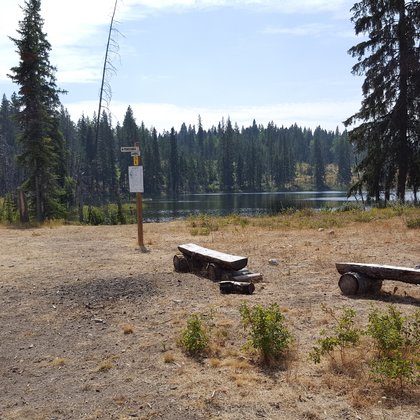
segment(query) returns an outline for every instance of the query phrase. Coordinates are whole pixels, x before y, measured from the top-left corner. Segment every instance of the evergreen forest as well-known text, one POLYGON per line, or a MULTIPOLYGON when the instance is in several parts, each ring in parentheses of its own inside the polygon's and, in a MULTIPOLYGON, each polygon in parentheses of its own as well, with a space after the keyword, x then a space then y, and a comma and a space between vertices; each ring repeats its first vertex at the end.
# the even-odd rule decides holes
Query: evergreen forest
MULTIPOLYGON (((128 168, 132 163, 131 153, 121 153, 121 147, 139 144, 141 153, 141 162, 144 169, 144 194, 149 197, 164 195, 175 197, 184 193, 219 192, 251 192, 308 189, 346 188, 350 185, 353 160, 352 149, 346 132, 328 131, 318 127, 314 130, 294 126, 288 127, 278 127, 273 122, 264 127, 254 122, 252 126, 239 128, 228 119, 209 129, 203 129, 199 115, 196 125, 182 124, 178 132, 174 129, 160 133, 152 128, 146 128, 143 123, 138 125, 129 105, 122 123, 113 127, 111 118, 107 112, 103 111, 99 120, 98 135, 96 140, 96 114, 91 117, 81 116, 77 123, 73 122, 67 110, 62 107, 58 114, 58 127, 63 139, 62 163, 59 167, 61 217, 68 218, 83 206, 98 206, 110 203, 126 202, 133 198, 128 185, 128 168), (327 185, 327 167, 333 168, 333 176, 327 185)), ((15 118, 19 110, 15 94, 9 99, 3 94, 0 111, 0 196, 15 195, 24 180, 24 172, 17 162, 22 150, 19 140, 20 130, 15 118)))

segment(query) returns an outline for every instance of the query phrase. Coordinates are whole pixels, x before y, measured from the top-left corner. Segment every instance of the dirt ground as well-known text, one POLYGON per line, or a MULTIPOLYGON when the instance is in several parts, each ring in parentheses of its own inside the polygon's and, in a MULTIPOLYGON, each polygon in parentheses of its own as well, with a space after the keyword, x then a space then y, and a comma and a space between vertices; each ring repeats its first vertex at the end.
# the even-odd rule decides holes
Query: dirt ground
POLYGON ((354 223, 347 227, 321 231, 292 229, 274 230, 253 227, 227 226, 207 236, 191 236, 190 229, 185 221, 144 225, 144 234, 147 253, 140 252, 136 245, 136 226, 56 226, 28 229, 0 227, 0 419, 231 419, 420 419, 419 392, 414 388, 402 395, 387 392, 369 379, 361 360, 363 355, 353 354, 353 374, 334 370, 327 361, 315 366, 307 357, 321 329, 333 326, 335 322, 320 308, 323 303, 339 313, 344 306, 356 309, 358 322, 365 324, 371 308, 386 309, 391 303, 405 314, 413 313, 420 305, 420 286, 386 281, 379 296, 351 298, 342 295, 337 285, 339 277, 334 265, 336 261, 368 262, 413 267, 420 262, 420 235, 418 229, 408 230, 400 218, 367 223, 354 223), (174 273, 172 260, 179 244, 190 242, 238 255, 249 256, 249 269, 263 274, 263 282, 257 284, 254 295, 222 295, 217 284, 197 275, 174 273), (263 368, 255 357, 242 349, 247 337, 240 322, 239 305, 244 301, 251 305, 277 303, 286 317, 289 329, 294 336, 293 357, 281 368, 263 368), (176 344, 188 317, 194 313, 206 314, 212 327, 212 349, 207 356, 192 359, 176 344), (269 259, 276 259, 279 265, 269 265, 269 259))

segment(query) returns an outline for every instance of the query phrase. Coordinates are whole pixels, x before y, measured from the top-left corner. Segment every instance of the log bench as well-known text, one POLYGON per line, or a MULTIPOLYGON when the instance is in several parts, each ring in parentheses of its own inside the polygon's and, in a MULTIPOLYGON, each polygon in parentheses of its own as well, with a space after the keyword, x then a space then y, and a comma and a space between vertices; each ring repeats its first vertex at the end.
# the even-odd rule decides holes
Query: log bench
POLYGON ((381 289, 383 280, 393 280, 413 284, 420 284, 420 269, 416 266, 413 270, 412 268, 373 264, 365 264, 349 262, 338 262, 336 265, 337 270, 341 275, 338 285, 343 294, 348 295, 378 293, 381 289))
POLYGON ((182 254, 176 254, 173 258, 174 269, 178 272, 193 272, 203 274, 213 281, 220 282, 219 286, 222 293, 240 293, 251 294, 255 288, 253 283, 261 280, 263 276, 259 273, 254 273, 246 268, 248 261, 248 257, 239 256, 225 253, 206 248, 192 243, 180 245, 177 247, 182 254))

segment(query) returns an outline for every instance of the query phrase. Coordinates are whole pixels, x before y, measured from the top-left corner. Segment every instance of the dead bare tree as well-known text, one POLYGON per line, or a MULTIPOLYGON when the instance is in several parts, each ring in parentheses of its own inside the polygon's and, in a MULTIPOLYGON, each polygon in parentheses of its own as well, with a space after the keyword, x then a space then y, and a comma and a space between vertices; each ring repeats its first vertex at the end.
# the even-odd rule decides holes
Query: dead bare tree
POLYGON ((110 57, 111 55, 118 55, 119 48, 118 44, 113 36, 115 32, 119 32, 114 26, 116 12, 117 8, 118 0, 115 0, 111 21, 109 27, 107 43, 105 53, 102 75, 101 84, 97 118, 96 122, 95 147, 95 153, 97 150, 99 131, 99 126, 101 115, 102 105, 103 99, 106 103, 106 108, 109 109, 109 105, 112 98, 112 91, 110 83, 110 77, 116 74, 116 69, 110 57))

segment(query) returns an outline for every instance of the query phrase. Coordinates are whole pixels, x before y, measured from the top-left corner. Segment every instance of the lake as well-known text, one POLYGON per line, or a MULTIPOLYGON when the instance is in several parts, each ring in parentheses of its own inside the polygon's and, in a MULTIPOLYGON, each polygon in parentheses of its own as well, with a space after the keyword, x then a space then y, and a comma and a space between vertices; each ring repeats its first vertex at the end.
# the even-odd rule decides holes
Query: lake
POLYGON ((155 198, 151 199, 143 198, 143 218, 145 222, 161 222, 179 218, 183 218, 193 215, 203 213, 211 215, 222 215, 236 214, 244 216, 269 215, 278 213, 290 208, 310 208, 319 209, 324 207, 335 208, 342 206, 348 201, 355 202, 354 196, 347 199, 346 191, 332 191, 312 192, 284 192, 250 193, 232 193, 192 194, 180 195, 178 199, 164 198, 155 198))

